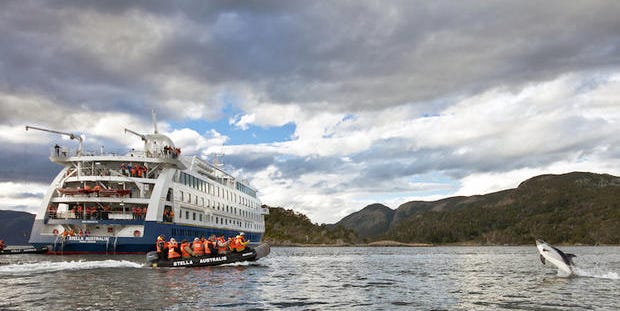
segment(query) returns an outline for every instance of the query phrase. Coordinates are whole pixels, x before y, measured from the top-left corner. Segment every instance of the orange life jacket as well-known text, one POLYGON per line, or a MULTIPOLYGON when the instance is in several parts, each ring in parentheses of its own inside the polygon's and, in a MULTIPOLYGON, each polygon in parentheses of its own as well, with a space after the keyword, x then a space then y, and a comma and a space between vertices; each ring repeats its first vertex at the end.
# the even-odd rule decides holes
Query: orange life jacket
POLYGON ((189 247, 190 245, 190 243, 188 242, 184 243, 183 243, 180 245, 182 257, 185 258, 191 257, 190 253, 187 252, 186 247, 189 247))
POLYGON ((214 248, 215 244, 215 242, 212 242, 208 240, 205 240, 203 243, 204 250, 205 254, 209 255, 213 252, 211 252, 211 248, 214 248))
POLYGON ((168 249, 168 258, 170 259, 177 258, 181 257, 181 253, 180 255, 176 250, 178 246, 179 245, 175 242, 169 242, 168 249))
POLYGON ((225 245, 226 241, 222 237, 218 237, 217 240, 217 249, 219 254, 226 253, 227 249, 227 245, 225 245))
POLYGON ((234 238, 232 239, 231 239, 228 245, 229 249, 232 250, 236 250, 238 246, 236 245, 238 245, 237 240, 238 239, 234 238))
POLYGON ((194 241, 192 245, 192 249, 194 253, 195 256, 201 256, 205 254, 204 243, 203 245, 202 241, 194 241))
POLYGON ((245 250, 246 246, 249 242, 246 241, 244 237, 240 236, 238 236, 232 241, 234 241, 233 246, 234 244, 233 248, 238 252, 245 250))

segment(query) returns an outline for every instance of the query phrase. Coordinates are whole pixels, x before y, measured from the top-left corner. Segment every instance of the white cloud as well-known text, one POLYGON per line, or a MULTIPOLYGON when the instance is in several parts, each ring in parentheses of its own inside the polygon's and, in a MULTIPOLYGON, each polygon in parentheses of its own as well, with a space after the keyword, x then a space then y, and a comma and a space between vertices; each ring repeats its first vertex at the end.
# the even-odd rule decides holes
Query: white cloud
POLYGON ((41 200, 46 191, 47 191, 48 185, 28 182, 0 182, 0 205, 0 209, 7 210, 18 210, 33 213, 37 212, 41 204, 41 200))

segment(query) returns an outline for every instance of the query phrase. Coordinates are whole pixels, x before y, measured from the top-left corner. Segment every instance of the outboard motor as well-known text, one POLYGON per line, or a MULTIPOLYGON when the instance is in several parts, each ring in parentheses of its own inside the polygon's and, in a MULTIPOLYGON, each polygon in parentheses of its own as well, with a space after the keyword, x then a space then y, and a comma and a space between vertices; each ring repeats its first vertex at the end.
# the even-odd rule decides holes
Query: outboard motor
POLYGON ((159 256, 156 251, 151 251, 146 254, 146 260, 148 265, 151 266, 156 266, 159 258, 159 256))

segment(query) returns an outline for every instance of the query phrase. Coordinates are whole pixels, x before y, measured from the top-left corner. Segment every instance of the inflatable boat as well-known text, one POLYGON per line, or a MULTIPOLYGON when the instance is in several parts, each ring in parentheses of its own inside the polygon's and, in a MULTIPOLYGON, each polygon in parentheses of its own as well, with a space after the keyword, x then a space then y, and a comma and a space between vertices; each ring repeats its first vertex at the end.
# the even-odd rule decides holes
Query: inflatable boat
POLYGON ((23 254, 44 254, 48 252, 48 248, 46 247, 41 247, 37 248, 31 247, 29 248, 18 248, 4 249, 0 250, 0 255, 23 254))
POLYGON ((153 251, 146 254, 147 266, 155 268, 193 267, 215 266, 225 264, 248 261, 255 261, 266 256, 270 253, 270 245, 263 243, 254 248, 251 248, 241 252, 231 252, 227 254, 221 254, 210 256, 201 256, 186 258, 180 258, 171 260, 163 259, 159 259, 157 253, 153 251))

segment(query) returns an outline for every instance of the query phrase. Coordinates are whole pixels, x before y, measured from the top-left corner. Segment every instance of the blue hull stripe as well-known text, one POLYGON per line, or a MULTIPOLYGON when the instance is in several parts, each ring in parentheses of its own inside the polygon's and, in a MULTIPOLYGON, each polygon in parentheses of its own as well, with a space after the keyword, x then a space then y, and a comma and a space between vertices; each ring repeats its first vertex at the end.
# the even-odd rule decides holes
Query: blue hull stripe
MULTIPOLYGON (((213 228, 197 227, 171 223, 164 223, 149 221, 144 222, 144 232, 143 237, 97 237, 93 236, 87 237, 69 237, 64 242, 58 236, 40 235, 42 220, 35 220, 29 243, 36 247, 51 246, 53 252, 60 253, 106 253, 110 254, 117 253, 144 253, 155 250, 155 242, 158 235, 163 234, 168 241, 172 236, 179 242, 185 239, 192 242, 195 237, 203 236, 207 237, 212 234, 218 236, 222 234, 226 237, 234 237, 241 231, 213 228)), ((258 244, 262 238, 263 233, 249 232, 245 232, 245 236, 253 244, 258 244)))

